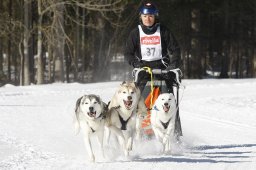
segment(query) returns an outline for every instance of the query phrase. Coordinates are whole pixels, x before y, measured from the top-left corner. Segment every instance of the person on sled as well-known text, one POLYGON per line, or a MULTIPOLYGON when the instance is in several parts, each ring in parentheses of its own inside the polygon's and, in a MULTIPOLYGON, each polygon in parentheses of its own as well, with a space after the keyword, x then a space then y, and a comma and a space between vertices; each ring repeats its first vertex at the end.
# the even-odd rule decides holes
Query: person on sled
MULTIPOLYGON (((169 69, 167 70, 179 68, 181 59, 180 54, 180 48, 174 36, 167 27, 159 23, 159 12, 155 4, 149 2, 145 2, 140 8, 139 19, 140 21, 138 26, 131 31, 125 45, 124 54, 125 58, 131 66, 135 68, 139 68, 148 67, 152 69, 163 69, 161 70, 169 69)), ((138 75, 137 85, 142 92, 148 80, 150 80, 150 75, 145 72, 140 72, 138 75)), ((165 80, 166 85, 169 93, 173 93, 173 80, 175 76, 170 73, 169 75, 159 75, 159 79, 165 80)))
MULTIPOLYGON (((135 68, 139 68, 148 67, 152 69, 158 69, 165 70, 178 69, 180 66, 180 48, 174 36, 168 28, 162 24, 160 24, 159 17, 159 12, 155 4, 149 2, 145 2, 140 8, 140 12, 139 16, 140 22, 138 26, 131 31, 127 40, 124 51, 124 56, 128 63, 135 68)), ((157 79, 163 80, 165 81, 167 90, 169 93, 173 93, 173 85, 175 82, 176 75, 172 72, 168 72, 168 74, 155 75, 157 79)), ((150 75, 145 71, 140 71, 138 75, 136 84, 142 93, 147 82, 151 79, 150 75)), ((182 137, 182 131, 180 119, 178 110, 176 115, 175 124, 175 131, 178 142, 181 135, 182 137)))

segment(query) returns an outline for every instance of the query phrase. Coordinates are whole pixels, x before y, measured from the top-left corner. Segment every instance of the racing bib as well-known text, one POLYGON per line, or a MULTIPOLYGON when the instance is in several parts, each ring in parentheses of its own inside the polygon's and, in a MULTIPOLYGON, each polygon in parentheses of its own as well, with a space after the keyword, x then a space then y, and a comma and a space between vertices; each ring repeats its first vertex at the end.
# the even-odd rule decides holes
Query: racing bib
POLYGON ((161 41, 160 30, 160 26, 158 26, 157 30, 154 34, 148 35, 144 33, 140 25, 139 25, 140 41, 141 52, 142 60, 147 61, 153 61, 157 60, 162 59, 162 52, 161 41))

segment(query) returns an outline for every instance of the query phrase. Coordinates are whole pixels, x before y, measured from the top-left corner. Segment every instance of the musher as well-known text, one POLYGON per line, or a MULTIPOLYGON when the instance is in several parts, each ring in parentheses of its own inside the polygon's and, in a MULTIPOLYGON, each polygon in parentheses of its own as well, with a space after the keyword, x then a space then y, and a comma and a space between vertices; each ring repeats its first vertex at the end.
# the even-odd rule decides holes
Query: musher
MULTIPOLYGON (((180 52, 180 48, 174 36, 167 27, 159 23, 159 12, 155 4, 149 2, 145 2, 140 8, 140 21, 139 25, 130 32, 128 39, 125 46, 124 53, 125 58, 128 62, 131 65, 135 68, 149 67, 152 69, 175 69, 180 67, 180 59, 181 61, 180 52)), ((150 75, 145 72, 140 72, 138 76, 138 80, 137 85, 142 92, 148 80, 150 80, 150 75)), ((170 73, 169 75, 158 75, 160 79, 165 80, 166 85, 169 93, 173 93, 173 79, 176 77, 170 73)))

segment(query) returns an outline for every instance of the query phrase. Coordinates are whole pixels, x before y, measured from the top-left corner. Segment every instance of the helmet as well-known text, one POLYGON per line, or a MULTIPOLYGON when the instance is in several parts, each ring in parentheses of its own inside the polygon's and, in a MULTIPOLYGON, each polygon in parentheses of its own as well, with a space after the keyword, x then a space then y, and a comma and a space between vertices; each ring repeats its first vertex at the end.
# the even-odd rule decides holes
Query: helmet
POLYGON ((156 6, 153 4, 149 2, 148 3, 144 3, 141 7, 140 10, 140 14, 149 14, 158 16, 158 12, 159 12, 156 6))

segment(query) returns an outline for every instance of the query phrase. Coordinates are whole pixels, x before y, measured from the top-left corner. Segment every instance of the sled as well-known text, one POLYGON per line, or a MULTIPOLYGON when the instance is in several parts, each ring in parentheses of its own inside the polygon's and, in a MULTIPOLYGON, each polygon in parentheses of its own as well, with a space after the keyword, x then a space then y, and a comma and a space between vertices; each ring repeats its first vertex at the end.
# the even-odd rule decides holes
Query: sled
POLYGON ((150 110, 154 104, 154 103, 158 96, 162 93, 166 93, 167 91, 166 83, 163 79, 159 79, 159 76, 158 77, 155 75, 161 75, 166 74, 169 72, 173 72, 175 76, 175 78, 173 78, 173 93, 176 99, 177 109, 175 125, 175 134, 178 141, 180 137, 183 136, 182 131, 179 113, 179 98, 180 78, 182 75, 182 73, 180 69, 167 70, 155 69, 151 69, 147 67, 143 67, 145 68, 136 68, 133 70, 133 74, 134 82, 137 83, 138 81, 138 76, 141 71, 143 71, 149 73, 151 77, 151 80, 147 81, 147 82, 144 89, 141 93, 145 100, 145 104, 148 110, 146 115, 142 121, 141 126, 142 132, 147 138, 151 138, 153 135, 153 131, 151 127, 150 116, 150 110))

